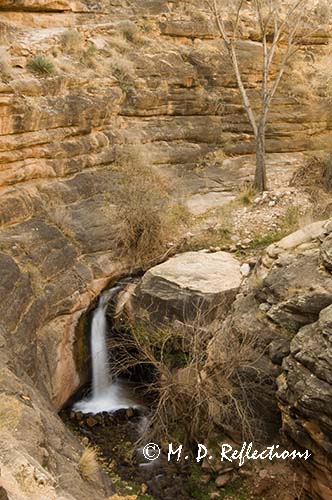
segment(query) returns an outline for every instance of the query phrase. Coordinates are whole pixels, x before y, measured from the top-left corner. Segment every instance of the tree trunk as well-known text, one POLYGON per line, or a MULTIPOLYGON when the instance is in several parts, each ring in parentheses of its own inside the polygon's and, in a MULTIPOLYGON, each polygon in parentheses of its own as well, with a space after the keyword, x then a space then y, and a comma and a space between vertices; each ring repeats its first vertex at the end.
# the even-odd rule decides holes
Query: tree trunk
POLYGON ((256 139, 256 165, 254 185, 257 191, 261 192, 267 190, 266 166, 265 157, 265 123, 260 123, 257 134, 256 139))

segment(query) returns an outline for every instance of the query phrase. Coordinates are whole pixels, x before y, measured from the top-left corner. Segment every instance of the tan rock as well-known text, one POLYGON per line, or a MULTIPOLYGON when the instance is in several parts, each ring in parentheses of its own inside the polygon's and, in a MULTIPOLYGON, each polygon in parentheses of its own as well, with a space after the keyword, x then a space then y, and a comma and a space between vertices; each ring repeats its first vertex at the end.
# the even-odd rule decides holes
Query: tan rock
POLYGON ((232 479, 232 475, 231 473, 227 473, 221 475, 216 478, 215 483, 218 488, 222 488, 226 486, 232 479))
POLYGON ((202 252, 189 252, 175 256, 164 263, 154 267, 145 274, 137 289, 136 296, 136 301, 139 307, 145 309, 153 316, 159 317, 159 321, 164 321, 167 317, 182 320, 189 320, 195 317, 199 308, 204 306, 207 316, 214 317, 218 308, 219 319, 225 314, 235 297, 241 282, 240 263, 230 254, 223 252, 208 253, 202 252))

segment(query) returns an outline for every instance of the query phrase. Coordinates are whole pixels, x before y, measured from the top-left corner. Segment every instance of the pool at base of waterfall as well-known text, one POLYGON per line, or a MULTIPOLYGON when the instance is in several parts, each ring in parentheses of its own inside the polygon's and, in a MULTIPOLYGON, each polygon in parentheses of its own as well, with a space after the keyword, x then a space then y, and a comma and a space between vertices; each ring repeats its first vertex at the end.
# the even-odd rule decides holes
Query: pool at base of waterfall
POLYGON ((111 382, 109 387, 104 388, 104 390, 97 395, 93 395, 75 403, 72 408, 73 411, 84 413, 96 414, 104 412, 114 412, 123 409, 134 408, 135 410, 143 407, 133 393, 130 386, 124 381, 118 378, 116 381, 111 382))

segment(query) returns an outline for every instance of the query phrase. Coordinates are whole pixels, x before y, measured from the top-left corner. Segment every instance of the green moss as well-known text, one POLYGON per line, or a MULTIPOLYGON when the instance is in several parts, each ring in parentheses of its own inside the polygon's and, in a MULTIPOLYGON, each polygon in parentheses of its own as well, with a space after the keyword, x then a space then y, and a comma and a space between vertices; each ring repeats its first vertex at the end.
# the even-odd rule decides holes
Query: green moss
POLYGON ((239 478, 233 481, 228 485, 220 491, 220 499, 223 500, 233 498, 237 500, 247 500, 252 497, 252 496, 248 490, 243 485, 243 479, 239 478))
POLYGON ((286 234, 285 232, 280 230, 276 230, 268 233, 262 233, 264 234, 257 233, 250 244, 250 248, 253 249, 262 249, 267 247, 271 244, 281 240, 286 234))

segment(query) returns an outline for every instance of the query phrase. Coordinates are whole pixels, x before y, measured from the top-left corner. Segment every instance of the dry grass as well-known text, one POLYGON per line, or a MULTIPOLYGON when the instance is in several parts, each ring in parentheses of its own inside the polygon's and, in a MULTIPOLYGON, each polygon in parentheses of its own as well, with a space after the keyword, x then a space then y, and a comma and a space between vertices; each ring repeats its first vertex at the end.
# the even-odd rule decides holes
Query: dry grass
POLYGON ((295 172, 290 182, 290 186, 304 186, 320 188, 324 189, 325 192, 332 192, 332 153, 326 152, 328 153, 315 154, 308 158, 306 162, 295 172))
POLYGON ((80 55, 83 51, 84 43, 84 38, 82 34, 80 34, 77 30, 73 29, 68 29, 61 34, 60 38, 60 42, 62 49, 65 53, 72 54, 80 55))
POLYGON ((98 51, 96 47, 93 43, 86 45, 83 35, 74 29, 68 29, 61 35, 60 40, 61 47, 63 52, 70 55, 74 57, 81 63, 90 68, 95 69, 97 66, 96 56, 98 51))
POLYGON ((112 351, 117 353, 117 360, 113 367, 120 373, 138 365, 148 365, 154 374, 154 381, 148 385, 147 391, 154 399, 156 403, 152 407, 149 425, 142 437, 142 441, 158 439, 184 443, 189 446, 208 438, 215 425, 221 426, 236 425, 244 437, 252 436, 258 426, 253 406, 254 394, 262 384, 262 376, 256 368, 256 364, 261 355, 255 349, 256 337, 248 333, 242 338, 232 330, 222 332, 206 323, 207 316, 199 312, 193 321, 159 328, 146 324, 130 325, 130 329, 118 339, 112 337, 111 344, 112 351), (217 361, 210 362, 210 349, 218 353, 217 361), (208 348, 212 339, 218 339, 217 343, 208 348))
POLYGON ((204 221, 211 213, 215 215, 217 219, 216 224, 200 231, 183 243, 183 251, 195 251, 212 248, 215 249, 227 250, 232 243, 231 237, 234 233, 234 213, 237 206, 237 201, 233 201, 216 210, 209 211, 195 218, 194 223, 197 224, 204 221))
POLYGON ((113 49, 122 54, 124 54, 130 50, 132 48, 130 44, 121 34, 118 33, 114 35, 108 41, 109 46, 113 49))
POLYGON ((135 69, 133 64, 130 60, 125 57, 118 54, 115 54, 112 59, 111 69, 112 73, 117 80, 120 87, 125 93, 129 92, 135 88, 135 69))
POLYGON ((117 207, 117 219, 115 223, 117 238, 116 246, 119 255, 125 257, 134 265, 141 265, 155 259, 165 251, 167 243, 172 234, 173 230, 171 226, 170 207, 171 206, 169 193, 171 188, 169 182, 152 167, 150 166, 148 158, 143 149, 137 146, 135 150, 123 156, 119 161, 118 170, 120 174, 120 179, 116 189, 114 201, 117 207))
POLYGON ((2 394, 0 398, 0 433, 7 431, 13 431, 18 424, 21 418, 22 414, 22 407, 16 397, 2 394))
POLYGON ((245 182, 240 185, 238 189, 237 200, 238 201, 245 206, 250 205, 257 194, 257 192, 254 186, 251 182, 245 182))
POLYGON ((122 37, 129 42, 133 43, 137 43, 141 41, 141 34, 139 29, 134 22, 133 22, 129 20, 123 20, 125 21, 120 21, 117 26, 118 29, 122 37))
POLYGON ((96 452, 94 448, 90 447, 86 447, 83 452, 79 461, 78 467, 81 477, 86 480, 92 482, 98 479, 98 475, 99 467, 96 452))

